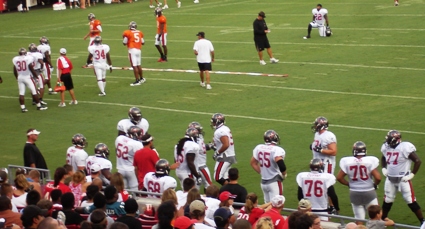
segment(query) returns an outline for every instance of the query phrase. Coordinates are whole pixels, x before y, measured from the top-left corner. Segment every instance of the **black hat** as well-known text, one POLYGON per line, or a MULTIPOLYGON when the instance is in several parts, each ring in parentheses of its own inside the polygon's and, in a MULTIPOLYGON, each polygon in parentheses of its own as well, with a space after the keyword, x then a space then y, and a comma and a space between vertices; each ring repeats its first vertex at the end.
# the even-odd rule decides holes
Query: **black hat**
POLYGON ((199 32, 195 35, 197 36, 201 36, 203 39, 205 37, 205 33, 203 32, 199 32))
POLYGON ((48 210, 46 209, 42 209, 37 206, 33 205, 29 205, 23 209, 23 214, 22 212, 21 218, 24 227, 29 227, 32 225, 33 221, 33 219, 39 216, 44 216, 45 218, 48 214, 48 210))
POLYGON ((258 14, 258 16, 261 16, 262 18, 266 18, 266 16, 264 12, 262 11, 261 10, 258 14))

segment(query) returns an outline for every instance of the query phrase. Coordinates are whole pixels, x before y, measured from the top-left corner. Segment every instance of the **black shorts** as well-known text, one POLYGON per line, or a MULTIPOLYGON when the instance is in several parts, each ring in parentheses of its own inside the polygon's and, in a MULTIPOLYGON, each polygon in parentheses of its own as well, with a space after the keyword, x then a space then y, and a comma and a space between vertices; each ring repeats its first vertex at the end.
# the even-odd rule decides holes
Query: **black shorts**
POLYGON ((263 38, 258 38, 254 39, 255 43, 256 50, 259 51, 264 51, 262 50, 267 49, 271 47, 270 45, 267 37, 263 38))
POLYGON ((212 70, 212 66, 211 63, 199 63, 198 61, 198 66, 200 71, 210 71, 212 70))
POLYGON ((63 82, 66 89, 67 90, 72 90, 74 88, 72 78, 70 73, 65 73, 67 74, 62 74, 60 78, 62 82, 63 82))

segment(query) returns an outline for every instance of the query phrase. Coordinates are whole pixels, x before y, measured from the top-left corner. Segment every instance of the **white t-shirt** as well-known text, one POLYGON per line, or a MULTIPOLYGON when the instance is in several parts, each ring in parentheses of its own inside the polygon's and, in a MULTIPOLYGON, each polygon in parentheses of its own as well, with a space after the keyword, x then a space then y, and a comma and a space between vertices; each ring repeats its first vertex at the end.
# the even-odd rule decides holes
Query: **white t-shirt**
POLYGON ((227 126, 223 125, 222 126, 218 128, 215 130, 213 140, 215 145, 217 149, 220 149, 222 146, 223 145, 220 139, 221 137, 225 136, 229 138, 229 147, 224 152, 219 155, 219 157, 223 157, 223 154, 226 154, 227 157, 234 156, 235 156, 235 151, 233 139, 232 134, 230 130, 227 126))
POLYGON ((119 131, 123 131, 121 132, 127 133, 128 129, 132 126, 136 126, 142 129, 142 135, 146 134, 147 133, 149 128, 149 124, 147 120, 143 118, 142 117, 141 121, 137 124, 132 123, 130 119, 126 118, 128 119, 123 119, 118 122, 117 129, 119 131))
POLYGON ((41 68, 41 63, 40 65, 39 60, 43 60, 43 55, 39 52, 28 52, 27 54, 28 56, 32 56, 34 60, 33 65, 35 70, 37 70, 41 68))
POLYGON ((195 223, 194 226, 195 229, 213 229, 216 227, 213 227, 206 225, 202 223, 195 223))
POLYGON ((130 171, 134 171, 133 160, 134 160, 134 156, 137 150, 139 150, 143 148, 143 144, 140 142, 123 135, 121 135, 116 138, 115 144, 116 150, 116 155, 117 169, 121 170, 130 171))
POLYGON ((86 165, 86 160, 88 157, 88 155, 84 149, 80 149, 74 146, 72 146, 68 148, 66 158, 66 163, 72 166, 73 167, 73 171, 77 171, 79 166, 81 167, 81 166, 85 167, 86 165))
POLYGON ((180 167, 176 168, 176 173, 184 173, 191 174, 186 158, 187 154, 191 154, 191 153, 195 155, 195 159, 194 163, 196 168, 198 167, 196 163, 196 158, 200 149, 198 143, 197 143, 190 140, 184 143, 182 151, 180 155, 177 154, 177 144, 175 147, 174 151, 174 155, 175 161, 180 163, 180 167))
POLYGON ((328 13, 327 9, 323 8, 321 8, 318 12, 317 8, 314 8, 312 11, 312 13, 315 17, 315 22, 322 25, 326 22, 325 17, 328 13))
POLYGON ((281 174, 279 167, 275 160, 275 158, 279 157, 283 157, 284 160, 285 156, 285 151, 281 147, 271 144, 259 144, 254 148, 253 153, 253 157, 259 162, 261 171, 261 175, 263 180, 268 180, 272 179, 278 175, 281 174))
POLYGON ((18 208, 23 208, 27 206, 26 200, 27 194, 28 193, 25 193, 19 196, 20 197, 15 197, 14 194, 11 200, 12 203, 18 208))
POLYGON ((51 54, 51 50, 50 45, 46 44, 41 44, 37 46, 38 51, 42 54, 43 58, 47 57, 45 55, 45 54, 47 51, 49 55, 51 54))
MULTIPOLYGON (((312 143, 312 147, 313 159, 317 159, 315 158, 321 159, 324 163, 328 161, 329 159, 329 163, 335 165, 336 157, 337 156, 331 156, 320 153, 314 151, 314 147, 317 146, 321 146, 323 150, 324 149, 328 149, 328 145, 333 143, 337 143, 336 136, 330 131, 327 130, 321 134, 318 133, 320 132, 316 132, 314 136, 314 142, 312 143)), ((326 168, 324 172, 327 172, 326 168)))
POLYGON ((198 53, 197 58, 197 62, 200 63, 211 63, 212 61, 211 56, 211 52, 215 51, 214 50, 214 48, 212 44, 209 40, 205 39, 198 39, 194 44, 193 50, 197 51, 198 53))
POLYGON ((30 65, 32 64, 34 60, 32 56, 28 56, 24 55, 25 56, 18 56, 14 57, 12 61, 17 71, 18 75, 18 77, 21 76, 30 76, 31 74, 31 72, 29 66, 30 65))
POLYGON ((384 143, 381 148, 382 153, 386 159, 387 163, 387 168, 388 176, 395 177, 402 177, 406 175, 410 170, 412 162, 409 158, 409 156, 412 152, 416 152, 416 148, 412 143, 408 142, 401 142, 395 149, 391 148, 387 143, 384 143))
POLYGON ((178 200, 178 204, 177 209, 179 209, 185 205, 187 201, 187 198, 188 192, 184 192, 180 190, 176 192, 177 200, 178 200))
POLYGON ((349 181, 349 186, 350 190, 354 191, 363 192, 374 190, 374 183, 372 177, 371 172, 379 166, 379 159, 373 156, 367 156, 359 158, 353 156, 349 157, 345 157, 340 160, 340 167, 343 172, 348 175, 349 181))
POLYGON ((101 44, 99 45, 93 45, 88 47, 88 49, 89 53, 93 55, 93 65, 100 64, 98 65, 107 64, 107 59, 106 54, 109 53, 110 49, 111 48, 107 45, 105 44, 101 44))
POLYGON ((196 156, 196 163, 198 167, 206 165, 207 157, 206 146, 205 148, 204 138, 200 133, 197 139, 197 142, 199 146, 199 150, 197 155, 196 156))
POLYGON ((313 172, 302 172, 297 175, 296 179, 298 186, 302 188, 304 198, 307 198, 311 201, 313 210, 323 210, 328 208, 328 197, 327 192, 329 187, 335 184, 337 178, 333 174, 313 172))
POLYGON ((205 213, 205 217, 209 219, 214 220, 214 212, 218 209, 221 202, 217 199, 209 197, 206 197, 202 196, 202 198, 205 202, 205 204, 207 208, 205 213))
MULTIPOLYGON (((166 190, 170 188, 174 189, 177 187, 177 183, 175 179, 174 178, 170 176, 166 176, 158 177, 155 175, 155 172, 150 172, 146 174, 144 178, 144 182, 143 186, 147 189, 148 192, 157 193, 162 193, 166 190)), ((153 198, 161 198, 161 196, 149 195, 148 196, 148 197, 153 198)))

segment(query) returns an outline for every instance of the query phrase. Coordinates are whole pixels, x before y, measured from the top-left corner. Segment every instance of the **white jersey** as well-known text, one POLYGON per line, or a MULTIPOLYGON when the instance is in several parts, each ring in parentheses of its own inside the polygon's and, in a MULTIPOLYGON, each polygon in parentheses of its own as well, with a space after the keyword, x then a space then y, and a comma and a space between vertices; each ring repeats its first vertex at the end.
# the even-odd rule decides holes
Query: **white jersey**
POLYGON ((412 161, 409 159, 409 155, 414 152, 416 152, 416 148, 412 143, 408 142, 402 142, 394 149, 392 148, 385 143, 381 146, 381 151, 385 158, 387 163, 387 168, 388 176, 395 177, 402 177, 408 174, 410 171, 412 161))
POLYGON ((193 153, 195 156, 195 167, 198 168, 197 164, 196 163, 198 153, 200 149, 199 144, 190 140, 189 140, 184 143, 183 148, 181 152, 181 154, 177 154, 177 145, 175 145, 174 153, 174 157, 175 161, 180 163, 180 167, 176 168, 176 173, 184 173, 191 174, 186 158, 187 154, 193 153))
POLYGON ((17 71, 19 77, 20 76, 30 76, 31 74, 31 72, 29 68, 29 65, 32 65, 33 61, 33 57, 24 55, 25 56, 18 56, 14 57, 12 61, 17 71))
POLYGON ((371 172, 379 166, 379 159, 373 156, 366 156, 359 158, 353 156, 347 157, 341 158, 340 163, 340 167, 343 172, 348 175, 349 181, 349 187, 351 191, 364 192, 374 190, 374 183, 372 177, 371 172))
POLYGON ((278 146, 271 144, 259 144, 254 148, 253 153, 253 157, 259 162, 261 171, 261 175, 263 180, 270 180, 281 174, 279 167, 275 160, 275 158, 279 157, 283 157, 284 160, 285 156, 285 152, 284 149, 278 146))
MULTIPOLYGON (((144 186, 147 190, 148 192, 157 193, 162 193, 166 190, 170 188, 175 189, 177 185, 177 184, 176 180, 172 177, 171 176, 167 176, 157 177, 154 172, 150 172, 145 175, 144 180, 144 186)), ((148 197, 155 198, 161 198, 161 196, 149 195, 148 196, 148 197)))
POLYGON ((318 8, 314 8, 312 11, 313 16, 314 14, 315 20, 315 21, 317 24, 324 25, 326 21, 325 19, 325 15, 329 14, 328 13, 327 9, 323 8, 322 8, 319 10, 316 9, 318 8))
POLYGON ((39 70, 41 68, 41 64, 40 64, 39 60, 43 60, 43 55, 41 53, 37 52, 28 52, 27 55, 33 57, 33 66, 35 70, 39 70))
POLYGON ((302 190, 304 198, 308 198, 312 204, 312 210, 323 210, 328 208, 328 196, 327 194, 328 188, 335 184, 337 178, 333 174, 313 172, 302 172, 297 175, 296 180, 298 185, 302 190))
POLYGON ((136 126, 140 128, 142 131, 142 135, 146 134, 147 133, 149 128, 149 124, 147 120, 143 118, 142 118, 140 122, 137 124, 132 123, 130 119, 123 119, 118 122, 117 129, 119 131, 123 131, 121 132, 127 133, 128 129, 132 126, 136 126))
POLYGON ((222 153, 217 157, 223 157, 224 153, 227 157, 235 156, 235 152, 233 139, 232 134, 230 130, 227 126, 223 125, 215 130, 213 140, 215 145, 217 149, 220 149, 222 146, 223 145, 220 139, 221 137, 225 136, 229 138, 229 147, 222 153))
POLYGON ((110 48, 108 45, 104 44, 99 44, 101 45, 93 45, 88 47, 88 49, 89 53, 93 55, 93 64, 96 65, 96 64, 103 65, 107 64, 107 58, 106 56, 108 52, 109 54, 110 48))
POLYGON ((133 160, 134 160, 134 156, 137 150, 139 150, 143 148, 143 144, 140 142, 123 135, 121 135, 116 138, 115 143, 116 153, 116 157, 117 169, 121 170, 130 171, 134 171, 133 160))
POLYGON ((91 169, 90 171, 91 165, 96 164, 100 165, 101 169, 101 170, 108 169, 111 171, 112 171, 112 164, 109 160, 102 157, 93 156, 89 156, 86 160, 86 166, 87 172, 90 176, 91 169))
POLYGON ((49 55, 51 54, 51 50, 50 45, 46 44, 41 44, 37 46, 38 51, 42 54, 43 58, 46 58, 45 54, 47 51, 49 55))
POLYGON ((78 167, 86 167, 86 160, 88 157, 88 156, 87 152, 83 149, 78 148, 74 146, 72 146, 68 148, 66 158, 66 163, 72 166, 74 172, 78 170, 78 167))
POLYGON ((207 157, 206 147, 204 141, 204 137, 200 134, 198 138, 197 137, 197 141, 199 148, 198 154, 196 156, 196 163, 198 167, 204 166, 206 165, 207 157))
MULTIPOLYGON (((314 138, 314 142, 312 143, 312 147, 313 159, 317 158, 322 160, 324 162, 323 163, 335 165, 336 160, 336 156, 331 156, 320 153, 314 151, 314 147, 319 146, 323 148, 321 149, 328 149, 328 145, 333 143, 337 144, 336 136, 331 132, 326 130, 326 131, 321 134, 318 133, 320 132, 316 132, 314 138)), ((325 172, 331 173, 328 168, 325 168, 325 172)))

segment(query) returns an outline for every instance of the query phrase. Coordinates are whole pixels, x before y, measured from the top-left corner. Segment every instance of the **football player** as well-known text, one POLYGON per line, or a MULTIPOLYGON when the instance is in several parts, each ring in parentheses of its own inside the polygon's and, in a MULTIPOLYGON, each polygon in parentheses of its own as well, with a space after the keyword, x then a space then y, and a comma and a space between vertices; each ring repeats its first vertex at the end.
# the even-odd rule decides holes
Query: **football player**
MULTIPOLYGON (((38 86, 39 90, 38 89, 40 99, 40 103, 43 105, 47 105, 47 103, 43 101, 44 91, 44 81, 42 73, 43 71, 44 64, 43 59, 43 55, 38 51, 37 46, 33 43, 31 43, 28 50, 31 52, 27 53, 28 56, 33 56, 34 60, 33 64, 34 70, 37 74, 38 75, 33 76, 33 78, 37 84, 36 85, 38 86)), ((35 104, 34 101, 33 104, 35 104)))
POLYGON ((325 117, 321 116, 316 119, 311 128, 315 134, 313 143, 309 146, 313 154, 313 159, 317 158, 322 160, 325 166, 324 172, 333 174, 335 167, 335 160, 337 152, 337 143, 336 136, 330 131, 327 130, 329 125, 328 121, 325 117))
MULTIPOLYGON (((175 189, 177 185, 176 181, 173 177, 169 176, 170 168, 169 162, 165 159, 161 159, 156 163, 155 168, 155 172, 150 172, 145 175, 144 180, 144 186, 143 190, 146 191, 154 193, 162 193, 166 190, 170 188, 175 189)), ((161 196, 153 195, 148 195, 148 197, 155 198, 161 198, 161 196)))
POLYGON ((36 90, 34 81, 31 75, 35 76, 37 74, 34 70, 32 64, 34 59, 30 56, 26 56, 27 52, 25 48, 20 48, 18 52, 19 56, 14 57, 12 61, 14 65, 13 71, 18 83, 19 93, 19 99, 21 110, 24 113, 28 111, 25 106, 25 88, 27 87, 31 92, 33 99, 36 103, 37 107, 37 110, 47 110, 47 107, 42 106, 39 100, 39 97, 36 90))
POLYGON ((109 185, 112 174, 111 175, 112 168, 112 164, 110 160, 108 159, 109 155, 109 150, 107 145, 103 143, 99 143, 95 146, 94 151, 94 156, 89 156, 86 160, 86 167, 88 174, 91 170, 91 165, 96 164, 100 165, 101 171, 101 175, 100 177, 105 185, 109 185))
POLYGON ((127 132, 127 136, 123 135, 118 136, 115 141, 116 155, 117 169, 119 173, 123 176, 124 180, 125 188, 135 190, 138 188, 138 181, 135 173, 135 169, 133 165, 134 158, 135 152, 143 148, 142 142, 140 142, 142 135, 142 131, 139 127, 135 126, 131 126, 127 132))
POLYGON ((321 4, 318 4, 312 11, 313 17, 312 22, 309 23, 308 28, 308 35, 303 37, 303 39, 308 39, 312 37, 310 36, 312 28, 318 28, 319 35, 322 37, 326 37, 326 28, 329 27, 328 14, 327 8, 326 10, 324 7, 323 9, 321 4), (326 27, 325 28, 324 23, 326 23, 326 27))
POLYGON ((274 196, 283 194, 283 187, 282 182, 287 176, 286 172, 286 168, 284 160, 286 154, 283 148, 279 147, 278 144, 280 144, 280 138, 277 132, 273 130, 267 130, 264 134, 264 144, 260 144, 255 147, 253 151, 253 155, 251 159, 250 163, 252 167, 257 173, 261 174, 261 188, 263 192, 264 198, 264 203, 269 203, 274 196))
POLYGON ((157 23, 157 33, 155 37, 155 45, 157 49, 160 54, 160 59, 158 59, 158 62, 166 62, 167 60, 167 32, 167 27, 166 18, 162 13, 162 9, 158 6, 155 10, 156 19, 157 23))
POLYGON ((197 155, 196 156, 196 163, 198 167, 198 171, 201 176, 202 180, 201 184, 203 184, 204 188, 205 189, 209 187, 212 183, 209 169, 207 165, 207 150, 214 149, 214 147, 212 143, 206 144, 204 142, 204 133, 203 128, 199 122, 191 122, 188 126, 188 128, 195 128, 199 131, 198 132, 197 142, 199 146, 199 150, 197 155))
POLYGON ((95 74, 97 79, 97 83, 100 90, 99 96, 106 96, 105 90, 106 84, 106 73, 107 69, 109 69, 111 74, 112 70, 112 64, 109 51, 110 51, 110 47, 106 44, 102 44, 102 39, 99 35, 94 38, 94 45, 88 47, 89 55, 87 61, 88 63, 91 59, 93 61, 93 65, 95 74))
POLYGON ((53 70, 53 66, 51 62, 51 58, 50 53, 51 55, 51 49, 50 47, 48 38, 44 36, 42 36, 39 41, 40 41, 40 45, 37 46, 38 51, 43 55, 44 68, 42 68, 44 77, 45 77, 44 84, 48 86, 49 95, 56 94, 58 93, 56 92, 52 89, 50 79, 51 81, 51 75, 53 70))
POLYGON ((354 143, 352 152, 353 156, 343 157, 339 162, 340 170, 337 176, 337 180, 342 184, 348 186, 350 191, 350 200, 355 218, 361 219, 365 219, 367 208, 371 205, 378 205, 378 203, 376 191, 377 187, 381 180, 381 176, 377 169, 379 165, 379 159, 373 156, 367 156, 366 144, 360 140, 354 143), (348 181, 344 178, 348 175, 348 181))
MULTIPOLYGON (((163 9, 168 9, 169 8, 167 2, 167 0, 164 0, 164 5, 163 9)), ((181 6, 181 2, 177 0, 175 0, 178 8, 182 7, 181 6)))
MULTIPOLYGON (((89 31, 83 38, 85 41, 89 36, 90 38, 89 46, 91 46, 95 43, 94 42, 95 37, 100 36, 100 34, 102 31, 101 23, 100 21, 96 19, 95 15, 93 13, 89 13, 88 15, 89 25, 89 31)), ((88 58, 89 60, 84 67, 92 66, 92 59, 88 58)))
POLYGON ((200 148, 197 142, 197 139, 199 134, 197 128, 189 127, 186 131, 185 136, 179 140, 179 141, 175 146, 174 153, 174 157, 175 161, 181 164, 176 170, 176 174, 180 181, 183 189, 183 180, 188 177, 196 180, 198 187, 202 180, 201 176, 198 172, 197 162, 196 159, 199 152, 200 148))
POLYGON ((215 130, 213 139, 214 145, 216 148, 213 158, 216 161, 214 171, 214 179, 222 185, 228 184, 228 171, 232 164, 236 163, 236 160, 234 144, 232 134, 229 128, 225 124, 225 116, 220 113, 214 113, 211 119, 211 127, 215 130))
MULTIPOLYGON (((312 204, 312 211, 320 213, 328 213, 328 197, 331 199, 337 212, 339 211, 338 199, 333 186, 337 180, 333 174, 323 173, 324 167, 322 160, 318 159, 313 159, 310 163, 310 172, 302 172, 297 175, 296 179, 298 186, 298 200, 305 198, 309 199, 312 204)), ((328 217, 319 217, 323 220, 328 220, 328 217)))
POLYGON ((141 134, 142 136, 146 134, 147 133, 149 128, 149 124, 147 120, 146 119, 142 117, 142 114, 140 109, 136 107, 131 107, 128 112, 128 119, 123 119, 119 121, 117 125, 118 135, 125 135, 127 134, 127 130, 132 126, 137 126, 142 130, 141 134))
POLYGON ((130 84, 130 86, 136 86, 140 85, 145 82, 145 79, 143 78, 143 74, 141 66, 141 49, 143 44, 144 46, 144 36, 142 32, 138 30, 137 31, 137 26, 136 22, 132 21, 131 21, 129 25, 129 29, 124 31, 123 36, 123 45, 126 45, 128 49, 128 54, 130 63, 133 69, 133 71, 135 78, 136 79, 134 83, 130 84))
POLYGON ((75 172, 79 170, 84 171, 86 171, 86 160, 88 157, 88 153, 83 149, 87 146, 87 142, 85 137, 81 134, 77 133, 72 138, 72 142, 73 146, 69 147, 67 151, 66 160, 66 164, 70 164, 73 168, 74 173, 75 172))
POLYGON ((385 183, 385 192, 384 201, 382 207, 382 219, 385 219, 388 215, 396 196, 396 192, 400 191, 405 201, 413 212, 422 224, 424 220, 420 206, 416 201, 416 199, 411 181, 417 173, 421 165, 421 161, 416 153, 416 147, 411 143, 402 141, 402 137, 400 132, 396 130, 391 130, 386 134, 386 139, 381 148, 382 155, 381 162, 383 175, 387 177, 385 183), (413 161, 413 171, 410 170, 413 161))

